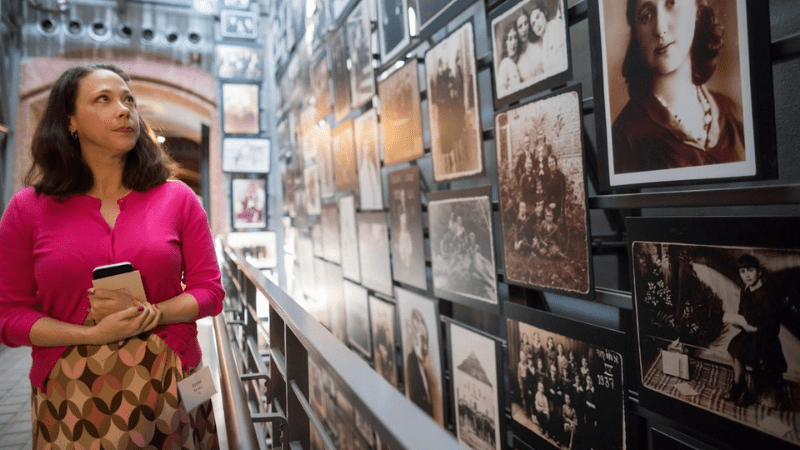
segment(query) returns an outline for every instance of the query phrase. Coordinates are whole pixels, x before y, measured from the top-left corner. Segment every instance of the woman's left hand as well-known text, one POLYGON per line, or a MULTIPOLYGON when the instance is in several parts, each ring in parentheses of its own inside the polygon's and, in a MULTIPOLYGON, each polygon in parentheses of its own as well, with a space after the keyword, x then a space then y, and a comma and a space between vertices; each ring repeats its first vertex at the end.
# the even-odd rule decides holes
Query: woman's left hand
POLYGON ((89 317, 97 321, 101 320, 107 316, 133 306, 147 305, 147 301, 142 301, 133 297, 127 289, 112 290, 99 288, 97 289, 91 288, 88 292, 88 296, 90 303, 89 317))

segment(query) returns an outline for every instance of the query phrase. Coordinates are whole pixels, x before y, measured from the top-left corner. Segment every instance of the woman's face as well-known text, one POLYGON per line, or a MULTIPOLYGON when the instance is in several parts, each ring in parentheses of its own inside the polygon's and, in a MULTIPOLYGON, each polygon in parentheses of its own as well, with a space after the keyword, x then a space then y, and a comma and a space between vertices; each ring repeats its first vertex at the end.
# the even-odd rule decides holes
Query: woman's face
POLYGON ((518 35, 517 30, 513 27, 511 27, 508 32, 505 40, 506 52, 509 57, 512 57, 516 55, 518 47, 518 35))
POLYGON ((529 34, 530 30, 530 26, 528 18, 526 14, 521 14, 516 21, 516 26, 517 30, 518 38, 519 39, 525 40, 529 34))
POLYGON ((694 37, 697 8, 696 0, 636 0, 636 28, 635 33, 641 49, 643 59, 647 66, 651 68, 656 75, 666 75, 673 72, 684 64, 690 62, 689 53, 694 37))
POLYGON ((546 17, 543 11, 539 9, 535 9, 531 14, 530 25, 533 32, 537 37, 542 37, 545 31, 547 23, 546 17))

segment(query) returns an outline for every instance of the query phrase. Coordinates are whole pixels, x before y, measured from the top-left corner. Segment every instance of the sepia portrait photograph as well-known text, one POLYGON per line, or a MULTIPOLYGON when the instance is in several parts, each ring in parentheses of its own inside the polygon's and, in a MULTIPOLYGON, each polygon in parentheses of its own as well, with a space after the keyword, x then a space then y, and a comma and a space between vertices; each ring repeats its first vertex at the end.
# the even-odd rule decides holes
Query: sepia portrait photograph
POLYGON ((721 181, 726 179, 757 177, 762 162, 775 166, 773 134, 774 122, 768 24, 761 20, 766 3, 741 0, 677 0, 662 9, 657 1, 603 0, 591 5, 594 67, 602 67, 601 76, 595 77, 595 106, 600 160, 606 165, 600 173, 610 189, 621 186, 721 181))
POLYGON ((351 102, 350 79, 350 68, 347 63, 348 55, 346 40, 345 29, 341 28, 334 34, 330 49, 332 65, 331 75, 333 82, 334 104, 334 122, 339 122, 351 111, 350 106, 351 102))
POLYGON ((371 100, 375 92, 375 80, 372 63, 373 59, 371 46, 372 38, 368 4, 366 0, 359 2, 350 13, 344 25, 347 31, 348 52, 351 65, 350 81, 351 85, 351 107, 357 108, 371 100))
POLYGON ((397 305, 401 329, 405 394, 410 400, 439 424, 444 426, 444 401, 440 346, 439 319, 436 301, 402 288, 397 288, 397 305))
POLYGON ((407 0, 377 0, 378 8, 378 34, 379 38, 382 64, 385 64, 398 54, 410 43, 408 9, 407 0))
POLYGON ((637 323, 642 391, 641 405, 689 425, 701 421, 706 424, 700 431, 731 443, 758 440, 767 448, 800 445, 800 280, 800 243, 796 231, 800 222, 797 218, 763 217, 742 218, 720 217, 654 218, 628 219, 635 308, 637 323), (675 412, 679 406, 684 412, 677 417, 675 412))
POLYGON ((434 181, 439 182, 480 175, 484 170, 479 102, 477 89, 473 26, 471 22, 467 22, 450 35, 426 52, 425 59, 428 107, 431 135, 431 149, 433 165, 434 181))
POLYGON ((233 179, 231 189, 231 199, 234 229, 253 228, 266 228, 266 202, 265 179, 233 179))
POLYGON ((323 204, 320 219, 322 229, 323 251, 323 255, 325 259, 331 262, 338 263, 342 262, 341 261, 339 218, 338 203, 323 204))
POLYGON ((231 248, 241 251, 247 262, 259 269, 268 269, 275 268, 277 264, 277 245, 275 232, 269 231, 257 232, 249 231, 247 232, 231 232, 226 234, 226 241, 231 248))
POLYGON ((392 234, 391 247, 393 278, 397 281, 408 284, 423 290, 427 289, 426 263, 424 246, 420 184, 420 172, 418 166, 412 166, 408 168, 388 173, 389 198, 390 206, 390 219, 392 234))
POLYGON ((502 12, 491 19, 491 27, 494 58, 494 77, 496 100, 500 104, 518 99, 546 88, 562 84, 570 77, 569 71, 570 67, 568 29, 566 13, 566 0, 524 0, 519 2, 510 2, 499 8, 502 12))
POLYGON ((386 216, 384 212, 357 213, 357 220, 359 255, 360 267, 364 269, 361 272, 361 282, 366 287, 389 296, 393 296, 393 287, 392 283, 389 242, 386 216))
POLYGON ((255 80, 260 81, 262 77, 264 61, 264 51, 262 47, 222 44, 217 44, 215 47, 215 64, 217 76, 223 79, 238 79, 255 80))
POLYGON ((246 138, 223 138, 222 160, 223 172, 234 173, 268 173, 270 168, 270 139, 246 138))
POLYGON ((312 76, 312 81, 315 111, 315 123, 327 117, 331 110, 330 91, 330 85, 327 56, 326 52, 322 51, 313 69, 312 76))
POLYGON ((354 126, 358 176, 358 185, 361 210, 384 210, 381 167, 380 162, 377 115, 374 109, 371 109, 354 120, 354 126))
POLYGON ((374 348, 374 365, 375 371, 395 387, 399 387, 396 358, 396 332, 395 319, 396 309, 395 305, 374 296, 369 296, 369 305, 371 320, 371 324, 372 340, 374 348))
POLYGON ((567 450, 622 450, 627 448, 626 432, 624 367, 623 360, 625 337, 623 333, 594 326, 514 304, 509 304, 507 311, 509 389, 507 397, 511 405, 514 432, 540 449, 567 450))
POLYGON ((456 435, 463 446, 473 450, 503 450, 503 424, 505 417, 504 410, 502 415, 499 400, 502 390, 503 378, 499 377, 498 361, 502 359, 499 353, 500 345, 496 339, 449 320, 448 325, 448 333, 452 379, 452 398, 455 408, 456 435))
POLYGON ((260 132, 259 121, 259 85, 255 84, 245 84, 223 83, 222 88, 223 116, 223 131, 227 134, 257 134, 260 132))
POLYGON ((312 164, 305 167, 303 172, 306 214, 312 216, 321 214, 321 200, 320 187, 319 172, 316 164, 312 164))
POLYGON ((492 220, 491 189, 487 186, 453 191, 441 191, 427 194, 433 287, 435 296, 463 303, 475 307, 495 311, 498 301, 492 220))
POLYGON ((353 125, 352 121, 348 121, 333 130, 332 139, 334 174, 335 184, 337 192, 344 192, 356 190, 358 187, 359 178, 358 180, 355 146, 353 134, 353 125))
POLYGON ((495 127, 499 199, 502 219, 505 274, 507 281, 544 289, 562 291, 575 295, 590 296, 592 288, 588 220, 582 138, 582 112, 579 92, 580 86, 576 86, 535 101, 495 114, 495 127))
POLYGON ((356 349, 368 359, 372 359, 372 344, 370 324, 370 315, 367 289, 348 280, 344 280, 344 288, 343 293, 346 316, 347 342, 356 349))
POLYGON ((355 199, 353 195, 342 196, 338 200, 340 240, 341 248, 341 264, 344 277, 359 283, 361 282, 356 216, 355 199))
POLYGON ((384 165, 387 166, 416 159, 424 155, 424 149, 418 71, 418 64, 415 60, 411 60, 378 84, 381 113, 381 138, 383 146, 384 165))

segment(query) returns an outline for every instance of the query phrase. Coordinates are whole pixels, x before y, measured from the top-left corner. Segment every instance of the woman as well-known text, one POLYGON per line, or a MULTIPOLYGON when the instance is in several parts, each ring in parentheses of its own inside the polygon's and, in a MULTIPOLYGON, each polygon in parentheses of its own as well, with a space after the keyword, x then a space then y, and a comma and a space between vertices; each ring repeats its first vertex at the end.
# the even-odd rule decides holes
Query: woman
POLYGON ((543 73, 542 58, 543 46, 540 38, 535 35, 531 29, 530 17, 525 8, 521 8, 520 13, 515 22, 517 26, 517 30, 519 43, 519 57, 517 61, 521 82, 527 85, 530 85, 532 79, 543 73))
POLYGON ((519 41, 518 34, 515 23, 509 23, 504 33, 504 39, 501 46, 502 53, 499 65, 497 71, 497 77, 498 97, 504 96, 518 89, 520 82, 521 82, 517 63, 519 56, 519 41))
POLYGON ((615 121, 612 130, 615 173, 624 173, 743 161, 745 156, 743 128, 737 105, 725 95, 710 91, 706 85, 718 66, 716 59, 722 45, 722 28, 716 21, 714 10, 705 0, 628 0, 627 19, 631 29, 631 39, 623 64, 623 74, 628 85, 630 99, 615 121))
POLYGON ((0 221, 0 238, 4 252, 0 262, 0 342, 9 346, 32 345, 33 448, 173 448, 218 448, 210 400, 189 414, 182 405, 176 383, 192 374, 201 360, 195 319, 220 313, 224 293, 207 218, 194 193, 181 182, 167 182, 173 166, 140 116, 125 73, 114 65, 98 64, 67 69, 54 84, 43 117, 32 138, 32 166, 25 180, 30 186, 15 194, 0 221), (92 289, 92 271, 94 267, 127 260, 140 272, 147 298, 133 298, 124 290, 92 289))

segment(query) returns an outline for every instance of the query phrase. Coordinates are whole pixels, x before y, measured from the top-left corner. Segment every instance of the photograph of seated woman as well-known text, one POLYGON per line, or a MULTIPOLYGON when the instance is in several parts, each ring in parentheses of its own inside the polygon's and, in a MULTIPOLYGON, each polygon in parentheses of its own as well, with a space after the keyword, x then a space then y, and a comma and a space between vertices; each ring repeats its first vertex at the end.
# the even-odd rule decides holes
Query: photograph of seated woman
POLYGON ((745 160, 744 131, 741 116, 741 107, 725 94, 711 90, 707 84, 713 77, 720 63, 717 59, 723 45, 732 45, 723 39, 723 27, 718 23, 714 9, 704 0, 628 0, 626 14, 631 36, 622 66, 622 74, 627 84, 630 99, 613 122, 612 134, 614 173, 627 173, 737 162, 745 160))
POLYGON ((187 413, 176 385, 196 370, 201 359, 195 320, 220 313, 224 294, 207 217, 194 192, 180 181, 169 181, 174 166, 139 113, 127 74, 114 65, 95 64, 70 68, 55 81, 40 122, 31 140, 32 166, 25 179, 28 186, 14 195, 0 221, 3 256, 0 260, 0 343, 11 347, 32 346, 32 423, 34 448, 164 448, 205 449, 218 448, 215 421, 210 401, 187 413), (125 290, 92 289, 92 270, 96 267, 128 260, 140 272, 147 298, 134 298, 125 290))

